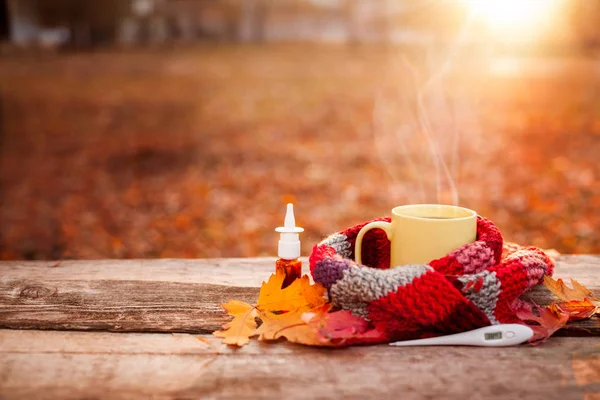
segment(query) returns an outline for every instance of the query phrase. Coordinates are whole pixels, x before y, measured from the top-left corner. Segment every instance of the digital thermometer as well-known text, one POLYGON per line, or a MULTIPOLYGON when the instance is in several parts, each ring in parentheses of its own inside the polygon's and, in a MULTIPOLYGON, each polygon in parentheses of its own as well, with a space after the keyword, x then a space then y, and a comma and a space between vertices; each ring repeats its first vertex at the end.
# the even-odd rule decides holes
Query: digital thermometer
POLYGON ((446 345, 483 346, 494 347, 512 346, 523 343, 530 339, 534 333, 530 327, 520 324, 499 324, 461 333, 424 339, 402 341, 390 343, 391 346, 423 346, 446 345))

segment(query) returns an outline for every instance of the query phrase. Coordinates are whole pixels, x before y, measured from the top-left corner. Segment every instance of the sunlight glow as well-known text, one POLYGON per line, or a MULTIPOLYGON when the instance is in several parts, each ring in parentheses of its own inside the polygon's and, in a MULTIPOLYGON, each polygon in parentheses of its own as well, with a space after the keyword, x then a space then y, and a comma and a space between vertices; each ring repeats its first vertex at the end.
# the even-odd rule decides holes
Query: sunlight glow
POLYGON ((556 0, 467 0, 475 18, 483 20, 489 27, 497 33, 513 35, 524 34, 531 34, 536 32, 540 26, 555 8, 556 0))

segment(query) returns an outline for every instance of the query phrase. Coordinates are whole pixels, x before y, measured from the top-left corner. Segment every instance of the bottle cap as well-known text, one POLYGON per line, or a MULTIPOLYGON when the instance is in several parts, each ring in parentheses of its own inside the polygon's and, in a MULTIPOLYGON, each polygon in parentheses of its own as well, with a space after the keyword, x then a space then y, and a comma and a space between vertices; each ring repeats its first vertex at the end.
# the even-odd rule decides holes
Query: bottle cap
POLYGON ((299 233, 304 231, 303 228, 295 226, 295 220, 293 208, 293 203, 288 203, 283 227, 277 227, 275 230, 280 233, 280 239, 278 245, 278 255, 280 259, 292 260, 300 257, 300 248, 299 233))

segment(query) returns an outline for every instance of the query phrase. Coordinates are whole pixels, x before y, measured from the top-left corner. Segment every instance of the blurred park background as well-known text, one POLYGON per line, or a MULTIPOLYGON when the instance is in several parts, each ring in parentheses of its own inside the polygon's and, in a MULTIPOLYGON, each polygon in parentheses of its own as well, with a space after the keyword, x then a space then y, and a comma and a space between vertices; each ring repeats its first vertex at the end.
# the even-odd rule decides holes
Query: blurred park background
POLYGON ((282 224, 286 202, 295 203, 297 223, 307 229, 302 238, 304 256, 323 236, 362 221, 389 214, 394 205, 419 202, 453 203, 468 207, 495 221, 507 240, 555 249, 563 253, 599 253, 600 213, 600 0, 10 0, 0 0, 0 259, 200 257, 275 256, 278 236, 272 229, 282 224))

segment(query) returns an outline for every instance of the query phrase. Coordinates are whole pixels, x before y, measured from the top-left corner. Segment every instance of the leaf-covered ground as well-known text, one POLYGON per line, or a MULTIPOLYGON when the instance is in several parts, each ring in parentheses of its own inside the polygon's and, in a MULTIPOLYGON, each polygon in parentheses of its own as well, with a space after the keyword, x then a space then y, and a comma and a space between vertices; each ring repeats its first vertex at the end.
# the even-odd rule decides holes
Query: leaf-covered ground
POLYGON ((436 72, 436 62, 402 61, 400 49, 295 46, 273 47, 204 47, 128 53, 110 52, 0 59, 1 130, 0 189, 0 254, 3 259, 58 258, 219 257, 275 255, 278 236, 272 229, 282 223, 286 202, 296 203, 297 223, 307 229, 302 239, 304 254, 327 233, 388 213, 392 206, 412 202, 453 201, 441 163, 437 174, 431 147, 439 149, 456 184, 461 203, 496 221, 507 239, 570 253, 600 252, 596 231, 600 224, 600 74, 595 59, 475 61, 467 55, 454 63, 447 79, 427 83, 425 71, 436 72), (422 108, 417 101, 415 87, 425 90, 422 108), (427 141, 422 116, 426 114, 431 130, 427 141))

